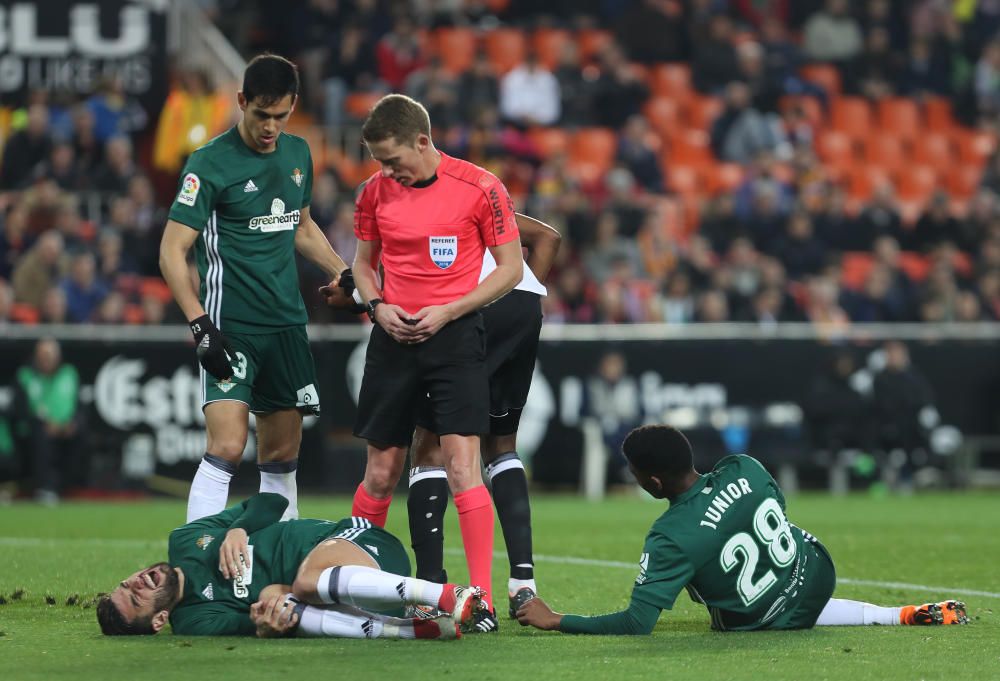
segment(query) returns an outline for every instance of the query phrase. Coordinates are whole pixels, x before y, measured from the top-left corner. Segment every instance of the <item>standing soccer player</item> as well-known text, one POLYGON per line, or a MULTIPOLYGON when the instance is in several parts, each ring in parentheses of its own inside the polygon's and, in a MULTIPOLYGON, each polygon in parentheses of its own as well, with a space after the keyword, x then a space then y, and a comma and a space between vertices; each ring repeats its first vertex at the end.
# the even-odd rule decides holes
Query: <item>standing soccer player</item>
MULTIPOLYGON (((509 614, 513 619, 519 606, 536 595, 537 589, 534 579, 530 506, 525 470, 517 452, 517 430, 532 380, 542 322, 541 298, 548 292, 543 284, 557 254, 561 238, 558 231, 535 219, 517 213, 517 221, 522 243, 530 251, 523 265, 523 278, 513 291, 483 310, 486 333, 487 367, 490 384, 490 431, 481 444, 481 453, 491 483, 494 501, 504 536, 510 568, 508 584, 509 614)), ((420 579, 443 583, 447 581, 443 565, 443 517, 447 506, 448 488, 435 424, 422 412, 415 436, 409 480, 408 508, 411 539, 420 579)), ((493 271, 496 263, 487 251, 484 260, 481 279, 493 271)), ((476 625, 489 626, 492 621, 484 620, 476 625)))
POLYGON ((498 178, 475 165, 440 153, 432 143, 429 117, 423 105, 407 97, 391 93, 377 102, 362 127, 362 139, 382 169, 362 186, 356 204, 355 233, 359 241, 353 268, 354 281, 375 325, 369 342, 354 434, 368 441, 366 473, 356 492, 352 512, 382 527, 413 435, 416 406, 424 395, 429 395, 431 413, 440 437, 447 479, 455 498, 471 584, 490 591, 494 532, 492 504, 480 471, 479 434, 488 432, 489 387, 485 358, 485 332, 480 308, 509 292, 523 276, 518 228, 506 188, 498 178), (486 247, 497 261, 494 271, 479 281, 486 247), (381 259, 385 280, 379 284, 374 266, 381 259))
MULTIPOLYGON (((280 56, 267 54, 254 58, 247 67, 238 100, 243 116, 239 124, 193 153, 187 162, 177 198, 172 206, 160 247, 160 269, 193 332, 200 364, 207 435, 206 452, 193 481, 188 501, 187 522, 223 511, 226 505, 229 485, 247 443, 249 412, 256 414, 261 492, 275 492, 290 500, 284 519, 298 517, 296 475, 303 413, 318 414, 320 408, 313 362, 306 333, 307 314, 299 291, 295 257, 296 250, 326 272, 335 284, 346 266, 309 215, 314 164, 306 141, 282 132, 295 105, 300 81, 295 65, 280 56), (197 294, 189 281, 186 258, 193 245, 202 286, 197 294)), ((334 297, 343 291, 334 285, 334 297)))

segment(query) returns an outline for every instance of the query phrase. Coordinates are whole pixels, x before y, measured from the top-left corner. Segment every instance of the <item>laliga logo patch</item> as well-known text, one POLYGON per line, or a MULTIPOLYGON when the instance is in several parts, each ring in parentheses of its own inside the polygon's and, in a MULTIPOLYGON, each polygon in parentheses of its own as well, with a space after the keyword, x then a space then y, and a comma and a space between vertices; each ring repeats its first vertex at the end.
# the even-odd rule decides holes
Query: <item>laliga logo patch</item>
POLYGON ((431 236, 429 239, 429 246, 430 256, 435 265, 442 269, 447 269, 454 263, 457 256, 457 236, 431 236))
POLYGON ((194 206, 200 187, 200 179, 195 173, 189 173, 184 176, 181 190, 177 197, 177 202, 188 206, 194 206))

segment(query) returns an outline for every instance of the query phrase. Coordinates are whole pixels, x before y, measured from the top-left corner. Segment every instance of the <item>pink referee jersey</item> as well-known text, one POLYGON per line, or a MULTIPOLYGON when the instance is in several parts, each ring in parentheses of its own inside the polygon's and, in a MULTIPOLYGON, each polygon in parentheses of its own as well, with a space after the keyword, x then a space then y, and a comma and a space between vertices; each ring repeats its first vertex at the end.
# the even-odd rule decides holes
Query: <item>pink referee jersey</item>
POLYGON ((479 166, 442 154, 434 182, 424 187, 407 187, 378 173, 367 179, 356 201, 354 225, 356 238, 366 241, 381 241, 381 260, 384 268, 383 299, 412 314, 424 307, 452 302, 472 291, 478 284, 485 248, 511 242, 519 236, 512 202, 504 185, 497 177, 479 166))

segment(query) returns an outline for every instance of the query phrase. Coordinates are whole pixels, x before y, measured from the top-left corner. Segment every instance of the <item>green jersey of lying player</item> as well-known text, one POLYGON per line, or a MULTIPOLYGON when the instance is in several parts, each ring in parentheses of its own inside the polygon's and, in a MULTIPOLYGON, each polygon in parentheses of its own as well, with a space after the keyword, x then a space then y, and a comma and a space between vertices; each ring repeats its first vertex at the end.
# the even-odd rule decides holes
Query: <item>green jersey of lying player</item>
POLYGON ((638 482, 654 497, 670 499, 669 509, 655 521, 646 538, 628 610, 595 617, 559 615, 537 598, 521 607, 517 614, 520 623, 570 633, 613 634, 646 634, 652 631, 662 610, 670 610, 684 588, 694 600, 707 605, 714 630, 792 629, 835 624, 927 624, 967 622, 963 604, 954 601, 896 608, 831 598, 836 581, 833 563, 827 550, 810 534, 786 521, 785 499, 773 478, 756 459, 748 456, 726 456, 706 475, 694 470, 691 447, 682 432, 667 426, 645 426, 629 433, 622 449, 638 482))

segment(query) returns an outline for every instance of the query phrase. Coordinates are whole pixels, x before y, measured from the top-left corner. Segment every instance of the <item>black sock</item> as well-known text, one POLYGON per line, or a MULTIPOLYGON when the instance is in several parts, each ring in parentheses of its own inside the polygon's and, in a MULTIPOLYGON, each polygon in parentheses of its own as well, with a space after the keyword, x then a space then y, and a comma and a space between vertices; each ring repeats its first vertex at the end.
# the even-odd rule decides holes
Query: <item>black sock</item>
POLYGON ((516 452, 506 452, 486 467, 491 481, 494 502, 501 525, 507 549, 511 578, 524 580, 533 579, 533 570, 531 516, 526 475, 523 466, 516 452))
POLYGON ((443 566, 443 518, 448 502, 448 484, 444 467, 416 467, 411 470, 407 505, 412 546, 416 560, 416 578, 437 583, 447 583, 447 576, 443 566))

